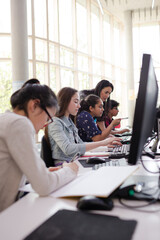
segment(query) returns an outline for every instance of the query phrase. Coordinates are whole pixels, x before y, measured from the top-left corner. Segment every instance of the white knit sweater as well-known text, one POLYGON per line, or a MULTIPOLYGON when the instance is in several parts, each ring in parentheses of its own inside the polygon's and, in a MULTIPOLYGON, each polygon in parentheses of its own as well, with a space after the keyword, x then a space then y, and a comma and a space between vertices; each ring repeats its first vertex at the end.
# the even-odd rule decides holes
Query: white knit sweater
POLYGON ((45 196, 49 194, 53 191, 70 181, 76 177, 76 173, 68 167, 66 167, 54 172, 49 172, 45 165, 43 160, 40 158, 35 142, 34 138, 35 132, 33 125, 29 119, 27 118, 11 112, 7 112, 0 115, 0 212, 12 204, 15 200, 20 184, 25 175, 27 179, 31 184, 34 190, 41 196, 45 196))

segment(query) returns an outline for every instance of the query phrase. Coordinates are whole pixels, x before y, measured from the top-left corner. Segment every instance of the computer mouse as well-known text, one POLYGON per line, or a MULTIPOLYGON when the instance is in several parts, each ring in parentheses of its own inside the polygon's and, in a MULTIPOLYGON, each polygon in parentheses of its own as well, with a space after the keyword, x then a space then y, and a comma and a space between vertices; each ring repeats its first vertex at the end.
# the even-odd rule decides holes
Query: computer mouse
POLYGON ((89 157, 86 161, 86 163, 92 164, 105 163, 106 162, 105 158, 99 157, 89 157))
POLYGON ((77 208, 81 210, 112 210, 113 206, 114 206, 113 203, 112 199, 108 198, 103 198, 92 196, 85 196, 80 198, 77 204, 77 208))

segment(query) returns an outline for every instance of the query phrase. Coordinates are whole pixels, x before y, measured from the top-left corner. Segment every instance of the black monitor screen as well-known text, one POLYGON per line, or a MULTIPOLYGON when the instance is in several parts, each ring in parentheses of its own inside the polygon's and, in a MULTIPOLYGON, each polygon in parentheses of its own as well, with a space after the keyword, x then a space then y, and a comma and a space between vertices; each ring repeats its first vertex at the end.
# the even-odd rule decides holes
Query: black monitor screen
POLYGON ((128 160, 128 164, 135 165, 140 157, 145 143, 148 137, 151 136, 152 131, 155 121, 156 111, 156 107, 158 95, 158 86, 156 77, 154 69, 151 55, 147 54, 143 54, 142 64, 142 68, 141 70, 139 88, 136 103, 134 115, 131 144, 130 148, 130 152, 128 160))

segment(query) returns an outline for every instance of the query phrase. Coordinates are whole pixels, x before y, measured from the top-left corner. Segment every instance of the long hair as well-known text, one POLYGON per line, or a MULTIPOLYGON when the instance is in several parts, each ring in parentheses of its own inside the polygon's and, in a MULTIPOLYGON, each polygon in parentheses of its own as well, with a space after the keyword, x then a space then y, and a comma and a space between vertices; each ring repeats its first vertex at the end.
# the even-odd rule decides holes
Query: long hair
POLYGON ((87 96, 91 94, 94 94, 100 97, 100 94, 103 88, 104 89, 106 87, 111 87, 113 93, 114 88, 113 84, 107 80, 101 80, 101 81, 97 83, 96 87, 93 89, 87 90, 89 89, 83 90, 81 90, 80 93, 80 98, 81 100, 85 98, 87 96))
POLYGON ((61 117, 65 115, 67 109, 72 97, 73 97, 76 92, 77 92, 79 91, 73 88, 67 87, 65 87, 61 89, 58 93, 57 97, 58 101, 59 109, 56 115, 56 116, 60 118, 61 117))
POLYGON ((100 96, 101 90, 105 88, 106 87, 111 87, 113 93, 114 88, 112 83, 107 80, 102 80, 99 82, 98 83, 95 88, 94 90, 94 94, 98 95, 99 96, 100 96))
MULTIPOLYGON (((114 88, 112 83, 107 80, 101 80, 96 86, 94 90, 94 93, 99 96, 100 96, 100 94, 103 88, 107 87, 111 87, 113 93, 114 88)), ((108 114, 110 103, 110 96, 105 103, 104 101, 104 111, 102 117, 102 118, 106 116, 108 114)), ((100 117, 99 119, 101 119, 100 117)))

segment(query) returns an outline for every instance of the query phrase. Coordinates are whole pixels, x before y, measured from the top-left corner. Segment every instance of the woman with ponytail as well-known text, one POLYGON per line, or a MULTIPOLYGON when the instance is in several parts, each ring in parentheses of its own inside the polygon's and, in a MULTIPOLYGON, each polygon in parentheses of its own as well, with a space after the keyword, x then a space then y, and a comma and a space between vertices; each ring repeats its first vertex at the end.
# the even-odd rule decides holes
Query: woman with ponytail
POLYGON ((30 182, 34 190, 41 196, 49 195, 52 191, 56 190, 76 177, 78 170, 76 163, 69 163, 64 165, 63 168, 46 168, 44 161, 40 158, 35 141, 35 134, 47 124, 53 121, 52 118, 56 111, 57 107, 57 98, 53 91, 47 85, 33 84, 27 84, 26 86, 17 91, 11 99, 12 111, 8 111, 4 113, 0 114, 0 212, 9 206, 18 199, 18 189, 25 184, 26 180, 30 182))
POLYGON ((107 138, 111 132, 114 125, 120 123, 120 119, 113 120, 111 124, 106 128, 102 131, 99 129, 96 123, 96 118, 102 116, 104 110, 103 106, 103 102, 101 98, 96 95, 92 94, 90 94, 84 99, 80 102, 81 107, 79 110, 78 115, 76 121, 76 127, 77 125, 79 135, 83 141, 88 142, 95 142, 103 140, 107 138))

